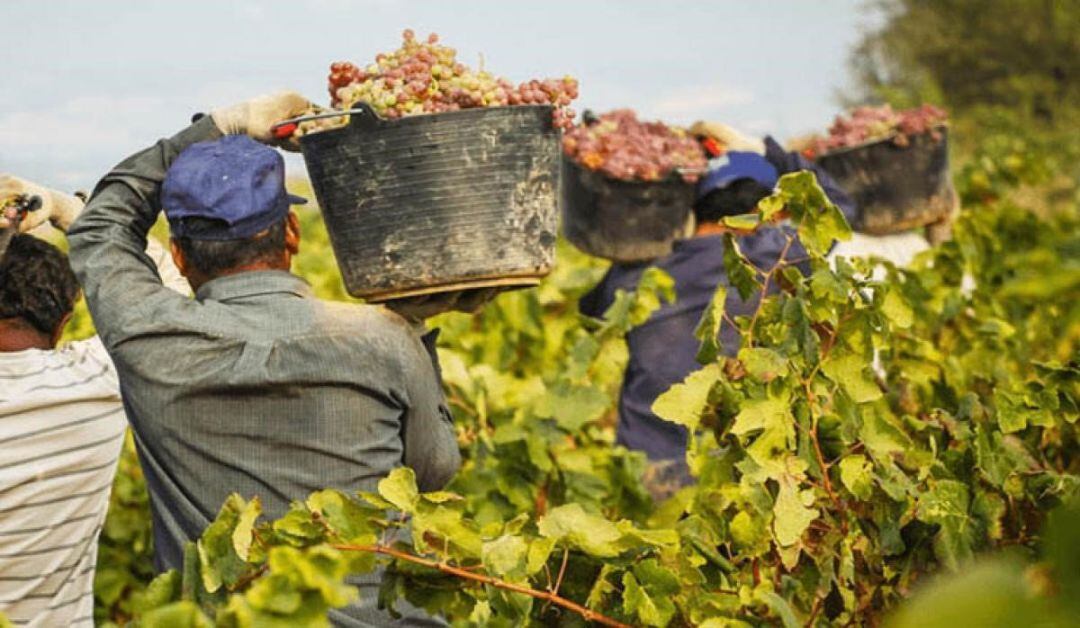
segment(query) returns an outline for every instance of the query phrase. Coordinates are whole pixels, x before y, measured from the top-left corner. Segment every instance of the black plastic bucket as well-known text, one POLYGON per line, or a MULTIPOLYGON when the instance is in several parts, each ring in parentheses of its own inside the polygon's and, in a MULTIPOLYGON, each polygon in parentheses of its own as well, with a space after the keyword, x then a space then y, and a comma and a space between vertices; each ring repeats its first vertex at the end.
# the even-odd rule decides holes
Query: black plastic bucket
POLYGON ((695 187, 674 175, 662 181, 648 182, 618 180, 580 166, 570 158, 564 158, 562 230, 567 239, 580 249, 592 255, 620 262, 649 261, 671 253, 673 241, 684 234, 690 215, 695 187))
POLYGON ((352 115, 347 127, 302 136, 301 147, 346 288, 352 296, 378 301, 471 288, 531 286, 551 271, 556 237, 561 153, 559 132, 553 127, 551 106, 515 106, 483 108, 389 120, 380 118, 365 105, 356 105, 366 113, 352 115))
POLYGON ((940 126, 934 134, 926 133, 911 137, 908 146, 899 146, 889 138, 824 154, 817 158, 817 163, 836 180, 852 197, 859 209, 858 230, 873 234, 893 233, 927 225, 946 218, 954 211, 958 201, 949 173, 947 129, 940 126))

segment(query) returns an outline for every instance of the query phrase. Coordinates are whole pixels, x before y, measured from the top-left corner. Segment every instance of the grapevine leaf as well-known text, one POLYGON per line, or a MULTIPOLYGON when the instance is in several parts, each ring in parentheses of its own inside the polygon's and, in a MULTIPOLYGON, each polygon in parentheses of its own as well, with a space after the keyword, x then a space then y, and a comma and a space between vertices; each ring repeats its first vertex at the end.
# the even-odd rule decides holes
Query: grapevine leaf
POLYGON ((964 563, 973 557, 974 535, 974 525, 969 515, 970 497, 968 486, 956 480, 938 480, 919 499, 917 516, 920 521, 938 525, 939 529, 934 539, 935 555, 951 570, 956 571, 964 563))
POLYGON ((526 572, 530 575, 537 573, 542 569, 547 562, 555 545, 555 540, 548 538, 537 538, 530 543, 528 548, 526 572))
POLYGON ((975 429, 975 449, 976 463, 983 477, 997 488, 1004 487, 1007 479, 1014 473, 1028 471, 1037 466, 1035 461, 1016 437, 1002 434, 995 430, 990 430, 978 425, 975 429))
POLYGON ((720 335, 726 303, 727 291, 726 286, 720 285, 715 291, 695 331, 695 336, 701 343, 697 357, 697 361, 702 364, 707 364, 716 360, 721 351, 720 335))
POLYGON ((829 379, 842 386, 856 403, 864 403, 876 400, 882 397, 882 392, 877 384, 867 373, 867 365, 861 357, 853 353, 849 353, 838 357, 831 357, 822 364, 822 370, 829 379))
POLYGON ((255 521, 261 513, 261 503, 257 496, 251 499, 244 507, 241 512, 232 534, 233 547, 238 557, 243 561, 247 561, 249 550, 251 545, 254 532, 253 530, 255 521))
POLYGON ((633 573, 627 572, 623 576, 623 611, 627 614, 638 619, 644 625, 661 627, 667 626, 674 614, 675 608, 669 597, 661 595, 652 596, 646 586, 641 585, 633 573))
POLYGON ((913 598, 910 603, 902 605, 889 624, 895 628, 951 628, 959 626, 1005 627, 1034 625, 1067 626, 1068 622, 1039 622, 1032 619, 1045 616, 1045 605, 1031 594, 1031 588, 1025 577, 1023 566, 1012 558, 1004 558, 974 565, 959 577, 939 579, 913 598))
POLYGON ((380 480, 378 484, 378 490, 381 496, 402 512, 409 513, 414 512, 419 502, 419 493, 416 483, 415 472, 409 467, 399 467, 392 470, 388 476, 380 480))
MULTIPOLYGON (((483 542, 473 522, 464 520, 461 511, 439 505, 433 508, 425 507, 414 513, 412 522, 414 541, 419 551, 425 546, 425 538, 431 533, 436 535, 452 548, 470 557, 479 557, 482 551, 483 542)), ((443 552, 443 542, 438 542, 431 549, 443 552)))
POLYGON ((746 231, 752 231, 758 228, 762 223, 762 215, 755 213, 751 214, 745 214, 730 216, 725 216, 720 220, 724 226, 737 230, 746 231))
POLYGON ((211 628, 215 625, 210 619, 206 617, 195 603, 188 601, 180 601, 151 610, 143 615, 140 619, 140 625, 149 628, 211 628))
POLYGON ((731 432, 737 435, 743 435, 758 430, 780 429, 791 422, 789 400, 786 396, 746 400, 732 423, 731 432))
POLYGON ((799 491, 797 482, 793 478, 785 477, 780 480, 780 486, 773 511, 774 517, 773 529, 780 546, 785 547, 793 545, 798 541, 809 526, 820 514, 818 510, 808 507, 814 500, 812 491, 799 491))
POLYGON ((152 580, 144 591, 132 598, 132 609, 137 613, 142 614, 152 609, 164 606, 178 599, 181 592, 181 577, 178 571, 170 570, 163 573, 152 580))
POLYGON ((252 607, 270 613, 281 615, 290 615, 298 611, 302 602, 302 594, 293 585, 288 577, 278 574, 257 580, 245 596, 252 607))
POLYGON ((240 518, 241 513, 247 508, 247 502, 235 493, 228 497, 215 520, 205 529, 203 535, 197 542, 201 579, 206 592, 214 593, 224 585, 231 585, 239 579, 246 569, 246 564, 238 555, 234 547, 233 532, 240 518))
POLYGON ((294 503, 288 512, 281 518, 273 522, 272 527, 276 534, 287 542, 298 546, 312 543, 322 538, 324 532, 322 528, 312 520, 311 513, 304 504, 294 503))
POLYGON ((684 426, 691 430, 696 429, 708 407, 709 395, 713 388, 720 379, 721 373, 719 365, 713 362, 692 373, 682 382, 673 386, 667 391, 659 396, 653 404, 652 411, 661 418, 684 426))
POLYGON ((623 535, 615 524, 603 517, 586 512, 577 502, 553 508, 539 521, 538 530, 542 536, 563 542, 588 554, 598 557, 613 557, 620 553, 618 542, 623 535))
POLYGON ((569 432, 576 432, 585 425, 600 419, 610 406, 610 397, 602 390, 593 386, 563 386, 555 388, 539 399, 535 411, 536 415, 541 418, 554 418, 559 426, 569 432))
POLYGON ((1027 427, 1029 410, 1025 406, 1022 396, 998 388, 994 393, 994 404, 998 423, 1003 433, 1008 434, 1020 431, 1027 427))
POLYGON ((791 447, 795 437, 794 428, 794 421, 791 415, 789 398, 785 396, 748 400, 744 401, 730 428, 731 434, 744 435, 761 430, 761 432, 747 448, 747 453, 754 462, 761 467, 767 477, 775 477, 787 471, 784 459, 790 455, 791 447))
POLYGON ((357 590, 343 582, 350 569, 350 563, 338 551, 325 546, 315 546, 302 551, 289 547, 275 547, 270 550, 268 560, 270 573, 285 575, 296 579, 303 588, 318 592, 325 604, 330 607, 342 607, 357 598, 357 590))
POLYGON ((777 183, 777 190, 773 195, 781 198, 793 221, 797 226, 800 241, 813 256, 822 257, 827 254, 835 240, 846 240, 851 238, 851 229, 838 207, 829 200, 812 172, 802 171, 783 175, 777 183))
POLYGON ((760 588, 755 591, 755 597, 762 603, 769 607, 770 610, 780 618, 784 628, 799 628, 803 625, 797 620, 793 611, 790 606, 784 598, 772 591, 760 588))
POLYGON ((422 500, 435 504, 462 501, 464 497, 456 493, 448 491, 433 491, 421 494, 422 500))
POLYGON ((741 253, 736 240, 731 234, 725 234, 724 239, 723 262, 727 278, 730 285, 735 287, 742 300, 746 301, 760 289, 756 271, 741 253))
POLYGON ((900 293, 898 289, 892 288, 887 291, 882 303, 882 311, 889 320, 897 327, 902 329, 906 329, 911 327, 914 321, 914 313, 911 307, 900 293))
POLYGON ((897 425, 893 419, 871 406, 862 413, 862 424, 859 429, 859 436, 877 462, 890 459, 894 454, 903 454, 911 450, 912 442, 902 428, 897 425))
POLYGON ((729 526, 729 531, 736 546, 749 555, 761 555, 769 550, 768 528, 764 520, 744 510, 737 513, 732 519, 729 526))
POLYGON ((520 536, 504 535, 494 540, 483 543, 481 558, 486 568, 495 575, 515 580, 522 578, 526 572, 527 566, 527 557, 530 548, 528 542, 520 536))
POLYGON ((739 351, 738 358, 742 363, 748 373, 755 378, 767 382, 785 374, 787 370, 787 360, 773 349, 759 347, 747 347, 739 351))
POLYGON ((490 603, 484 599, 476 603, 469 617, 469 625, 479 626, 490 625, 493 616, 493 612, 490 603))
POLYGON ((676 297, 674 280, 669 274, 657 267, 651 266, 644 271, 634 295, 633 302, 629 312, 629 321, 632 326, 642 325, 661 305, 661 300, 670 303, 674 303, 676 297))
POLYGON ((338 538, 347 543, 361 544, 375 542, 377 529, 371 520, 381 516, 382 512, 378 509, 365 507, 341 492, 329 488, 310 495, 305 505, 312 511, 319 513, 325 522, 338 538))
POLYGON ((872 467, 867 459, 861 453, 844 457, 839 463, 840 475, 843 485, 856 497, 864 501, 869 501, 872 495, 873 483, 872 467))

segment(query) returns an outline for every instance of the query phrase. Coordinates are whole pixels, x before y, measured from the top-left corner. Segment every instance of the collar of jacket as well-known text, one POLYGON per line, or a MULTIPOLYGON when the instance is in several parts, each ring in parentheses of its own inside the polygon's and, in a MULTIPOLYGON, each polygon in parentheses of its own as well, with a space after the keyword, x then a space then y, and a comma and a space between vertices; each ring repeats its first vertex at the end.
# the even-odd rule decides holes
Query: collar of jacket
POLYGON ((287 271, 272 270, 244 272, 217 278, 202 285, 196 293, 196 300, 201 301, 211 300, 221 301, 267 294, 289 294, 306 299, 312 296, 311 288, 305 280, 287 271))

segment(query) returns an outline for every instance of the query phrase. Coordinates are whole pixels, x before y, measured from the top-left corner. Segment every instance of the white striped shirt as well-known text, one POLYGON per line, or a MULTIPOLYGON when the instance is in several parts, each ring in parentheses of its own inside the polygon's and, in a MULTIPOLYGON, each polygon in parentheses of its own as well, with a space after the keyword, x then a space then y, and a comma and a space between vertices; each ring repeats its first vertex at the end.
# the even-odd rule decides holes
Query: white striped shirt
MULTIPOLYGON (((93 581, 99 534, 106 516, 112 484, 127 425, 115 369, 101 341, 96 337, 54 350, 29 350, 18 352, 0 352, 0 611, 18 626, 81 628, 93 625, 93 581)), ((150 238, 146 251, 166 286, 187 295, 188 286, 162 245, 150 238)))
POLYGON ((40 626, 93 626, 93 580, 98 536, 106 515, 110 491, 126 427, 115 371, 100 341, 96 337, 59 349, 0 353, 0 610, 17 625, 40 626))

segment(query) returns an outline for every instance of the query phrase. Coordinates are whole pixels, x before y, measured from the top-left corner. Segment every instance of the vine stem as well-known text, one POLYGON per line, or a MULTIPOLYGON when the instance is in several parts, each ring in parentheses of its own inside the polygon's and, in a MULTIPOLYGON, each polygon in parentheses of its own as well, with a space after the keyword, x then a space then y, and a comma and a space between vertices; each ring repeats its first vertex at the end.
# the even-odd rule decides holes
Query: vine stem
POLYGON ((777 270, 785 265, 787 254, 795 239, 793 236, 786 236, 786 243, 781 252, 778 260, 774 266, 767 271, 763 271, 752 264, 749 264, 756 270, 763 274, 763 280, 761 284, 761 295, 758 302, 747 329, 747 335, 746 346, 752 346, 756 324, 763 307, 767 294, 769 283, 773 275, 777 270))
POLYGON ((584 606, 562 597, 551 591, 542 591, 502 580, 483 574, 475 573, 438 561, 424 558, 383 545, 373 545, 333 544, 333 548, 343 551, 352 551, 381 554, 437 570, 447 574, 540 599, 574 612, 588 621, 617 628, 631 628, 631 626, 591 610, 584 606))

